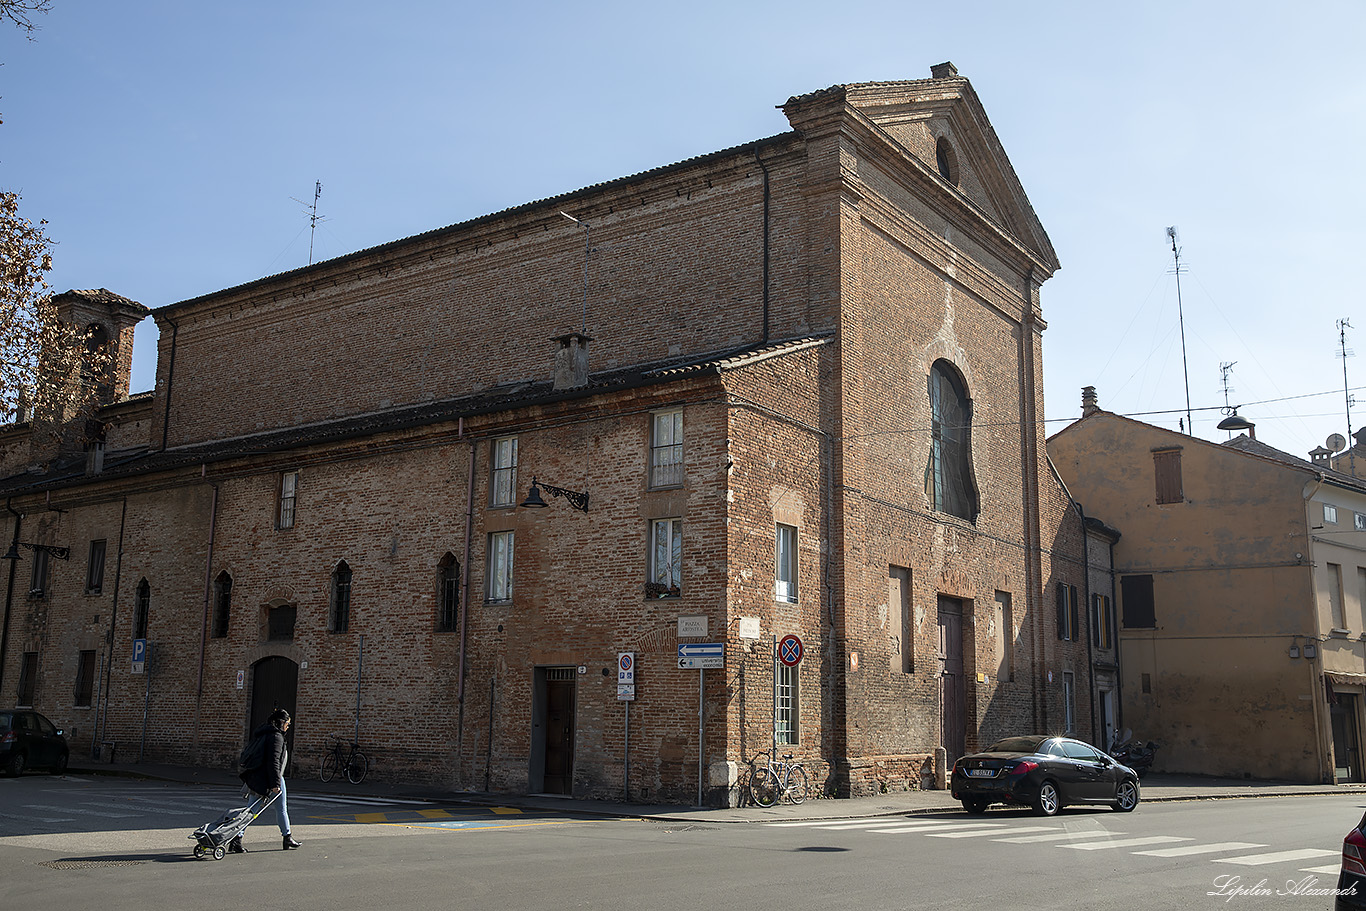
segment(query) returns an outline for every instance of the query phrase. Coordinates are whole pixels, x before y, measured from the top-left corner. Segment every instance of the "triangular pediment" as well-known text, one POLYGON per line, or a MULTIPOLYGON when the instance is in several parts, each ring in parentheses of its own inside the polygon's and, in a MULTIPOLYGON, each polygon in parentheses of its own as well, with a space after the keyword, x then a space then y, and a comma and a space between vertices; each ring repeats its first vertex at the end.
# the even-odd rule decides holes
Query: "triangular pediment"
POLYGON ((1056 254, 971 84, 948 63, 935 67, 936 78, 891 82, 874 82, 844 85, 791 99, 784 107, 795 126, 804 113, 839 100, 902 152, 917 161, 933 177, 970 203, 979 213, 1031 251, 1050 271, 1058 268, 1056 254))

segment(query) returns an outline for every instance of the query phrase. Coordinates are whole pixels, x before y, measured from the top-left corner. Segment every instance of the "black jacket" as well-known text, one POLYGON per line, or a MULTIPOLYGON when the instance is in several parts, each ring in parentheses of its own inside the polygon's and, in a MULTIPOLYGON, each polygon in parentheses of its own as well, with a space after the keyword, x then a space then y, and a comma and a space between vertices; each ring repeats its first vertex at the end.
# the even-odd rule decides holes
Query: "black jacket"
POLYGON ((244 784, 254 792, 263 795, 268 793, 271 789, 280 787, 284 772, 287 756, 285 735, 275 724, 268 722, 255 730, 251 738, 266 737, 263 762, 255 768, 243 770, 239 775, 244 784))

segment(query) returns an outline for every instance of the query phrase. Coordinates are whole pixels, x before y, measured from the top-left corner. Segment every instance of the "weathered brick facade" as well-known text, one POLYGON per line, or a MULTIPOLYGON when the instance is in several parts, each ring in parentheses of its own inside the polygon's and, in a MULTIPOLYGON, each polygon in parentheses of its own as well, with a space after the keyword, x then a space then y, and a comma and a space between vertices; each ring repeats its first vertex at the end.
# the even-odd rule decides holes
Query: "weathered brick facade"
MULTIPOLYGON (((72 547, 40 597, 18 583, 9 597, 0 700, 18 697, 25 652, 37 654, 34 700, 85 751, 107 740, 157 759, 221 765, 233 759, 253 716, 277 701, 294 709, 295 769, 314 772, 328 735, 356 731, 378 775, 467 789, 693 801, 738 801, 746 760, 774 740, 774 638, 795 633, 806 647, 794 680, 791 745, 826 794, 934 785, 936 749, 952 755, 1010 733, 1064 727, 1063 674, 1074 675, 1073 730, 1091 736, 1090 673, 1084 637, 1060 639, 1053 594, 1059 583, 1086 588, 1082 524, 1043 454, 1040 287, 1058 263, 969 84, 949 68, 931 80, 836 87, 786 103, 795 131, 161 308, 156 393, 104 409, 110 450, 99 473, 57 459, 1 483, 22 541, 72 547), (961 470, 946 460, 961 429, 933 415, 927 385, 936 370, 961 385, 971 423, 961 470), (556 335, 587 334, 588 383, 555 384, 556 335), (657 415, 681 411, 681 475, 652 477, 652 458, 674 458, 653 435, 657 415), (932 457, 971 492, 971 514, 954 516, 927 491, 932 457), (140 590, 147 592, 151 679, 128 673, 140 590), (70 706, 80 651, 95 651, 103 669, 91 707, 70 706), (684 642, 724 642, 724 669, 679 669, 677 647, 684 642), (547 489, 548 509, 519 508, 533 480, 590 496, 585 511, 547 489), (495 505, 491 493, 512 479, 495 464, 495 440, 517 439, 512 500, 495 505), (102 590, 86 594, 87 546, 108 541, 102 590), (777 526, 795 535, 794 575, 777 586, 777 526), (617 699, 618 653, 637 658, 635 701, 617 699), (511 532, 511 594, 489 577, 511 532), (706 617, 706 638, 679 639, 679 617, 706 617), (348 623, 337 631, 338 579, 349 580, 348 623), (961 630, 961 646, 943 653, 940 625, 961 630), (963 681, 944 716, 945 671, 963 681), (292 527, 282 527, 281 491, 292 491, 292 527), (561 211, 589 226, 588 288, 584 288, 585 232, 561 211)), ((0 455, 11 468, 33 462, 23 425, 0 432, 0 455)))

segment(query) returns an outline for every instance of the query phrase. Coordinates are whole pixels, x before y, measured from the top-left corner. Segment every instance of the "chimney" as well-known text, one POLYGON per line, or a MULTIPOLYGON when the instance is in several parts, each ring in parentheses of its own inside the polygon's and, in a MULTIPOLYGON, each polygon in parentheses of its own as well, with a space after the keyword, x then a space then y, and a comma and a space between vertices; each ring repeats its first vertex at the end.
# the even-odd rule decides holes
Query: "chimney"
POLYGON ((1089 385, 1082 388, 1082 416, 1085 417, 1100 411, 1097 395, 1094 386, 1089 385))
POLYGON ((553 338, 560 344, 555 356, 553 387, 556 390, 579 388, 587 385, 589 373, 588 364, 588 349, 591 338, 581 333, 574 332, 553 338))
POLYGON ((946 62, 931 66, 932 78, 939 79, 956 77, 959 74, 957 68, 950 62, 946 62))

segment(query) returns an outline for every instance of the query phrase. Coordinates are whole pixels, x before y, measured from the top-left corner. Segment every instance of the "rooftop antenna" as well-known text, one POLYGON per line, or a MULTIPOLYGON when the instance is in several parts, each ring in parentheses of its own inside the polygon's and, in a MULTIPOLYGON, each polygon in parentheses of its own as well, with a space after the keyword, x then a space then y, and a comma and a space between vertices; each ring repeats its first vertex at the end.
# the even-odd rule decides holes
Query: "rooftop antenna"
POLYGON ((303 205, 310 218, 310 238, 309 265, 312 265, 314 249, 314 237, 318 223, 327 219, 318 215, 317 210, 318 200, 321 194, 321 181, 315 181, 315 194, 311 206, 303 200, 294 197, 290 198, 303 205))
POLYGON ((591 236, 590 225, 560 210, 562 216, 580 226, 585 230, 584 288, 582 321, 581 334, 586 335, 586 318, 588 306, 589 274, 588 270, 591 251, 591 236))
POLYGON ((1174 272, 1176 276, 1176 287, 1178 299, 1178 312, 1181 337, 1186 404, 1186 429, 1188 433, 1193 432, 1190 399, 1183 310, 1180 283, 1180 277, 1182 270, 1177 231, 1174 226, 1168 226, 1166 230, 1166 234, 1170 241, 1175 263, 1174 272))
POLYGON ((1351 408, 1354 403, 1354 398, 1349 391, 1347 365, 1347 358, 1354 356, 1354 351, 1346 347, 1345 338, 1345 328, 1352 328, 1348 318, 1341 318, 1336 323, 1339 333, 1340 350, 1338 356, 1342 359, 1343 365, 1345 405, 1346 409, 1347 439, 1351 444, 1348 449, 1350 472, 1351 476, 1356 477, 1355 462, 1355 450, 1356 446, 1352 434, 1351 408))

